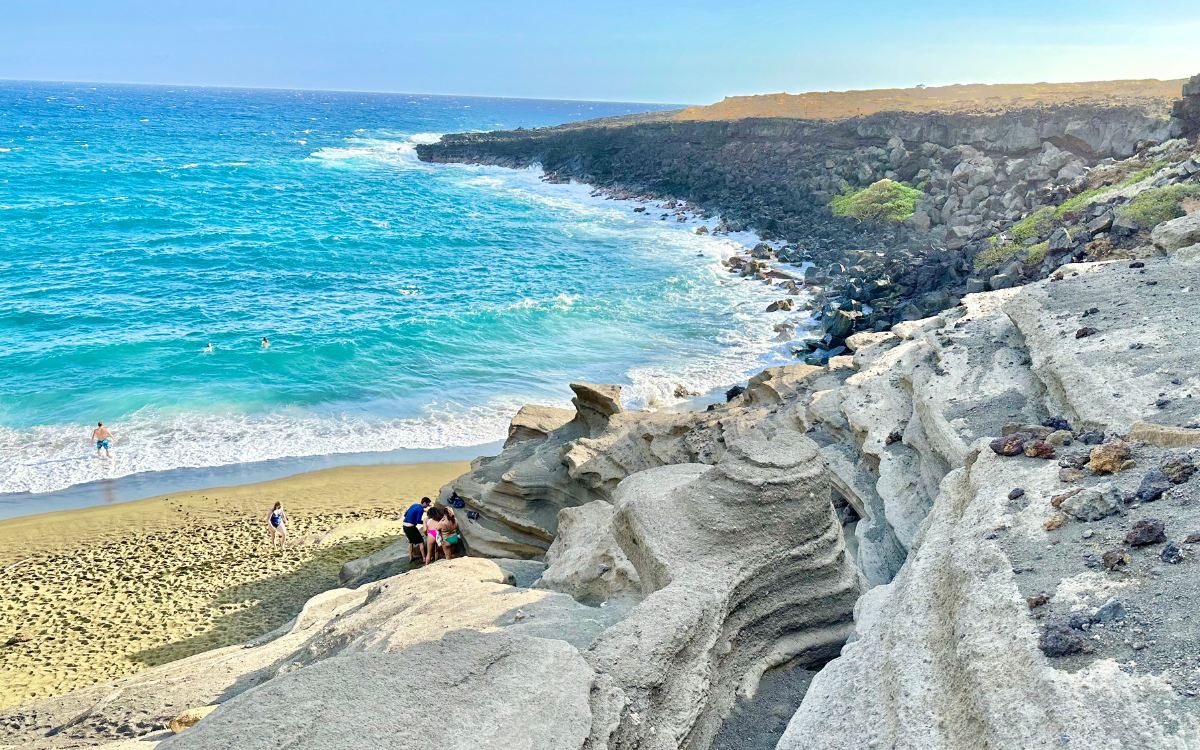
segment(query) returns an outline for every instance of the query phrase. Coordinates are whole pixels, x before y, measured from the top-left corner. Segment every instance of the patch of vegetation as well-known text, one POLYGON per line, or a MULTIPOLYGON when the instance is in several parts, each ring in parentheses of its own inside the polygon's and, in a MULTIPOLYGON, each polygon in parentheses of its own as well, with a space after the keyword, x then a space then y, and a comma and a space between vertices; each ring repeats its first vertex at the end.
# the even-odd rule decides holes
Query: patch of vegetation
POLYGON ((902 183, 885 178, 863 189, 836 196, 830 203, 833 215, 850 217, 863 221, 870 221, 882 223, 901 223, 913 215, 916 204, 924 195, 921 191, 902 183))
POLYGON ((1049 250, 1049 241, 1045 241, 1028 248, 1025 261, 1028 265, 1036 265, 1041 263, 1045 258, 1049 250))
POLYGON ((1052 207, 1043 207, 1015 224, 1010 230, 1016 239, 1018 244, 1032 237, 1038 237, 1049 234, 1055 228, 1056 209, 1052 207))
POLYGON ((988 248, 977 253, 974 260, 974 266, 977 271, 1000 266, 1015 257, 1022 247, 1016 244, 1002 245, 992 243, 988 248))
POLYGON ((1159 161, 1129 176, 1126 180, 1121 183, 1121 186, 1125 186, 1135 184, 1145 179, 1164 167, 1171 163, 1167 161, 1159 161))
POLYGON ((1142 228, 1151 228, 1162 222, 1183 216, 1185 212, 1182 206, 1184 199, 1200 197, 1200 185, 1192 184, 1178 184, 1162 188, 1149 190, 1140 194, 1129 204, 1119 210, 1119 215, 1134 222, 1142 228))

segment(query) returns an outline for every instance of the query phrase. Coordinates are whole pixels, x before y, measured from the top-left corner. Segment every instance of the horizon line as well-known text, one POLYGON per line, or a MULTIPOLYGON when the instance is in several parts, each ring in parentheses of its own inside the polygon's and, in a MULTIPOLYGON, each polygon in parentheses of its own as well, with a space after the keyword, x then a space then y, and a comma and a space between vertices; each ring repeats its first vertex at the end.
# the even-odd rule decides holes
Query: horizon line
POLYGON ((380 94, 400 96, 428 96, 485 99, 500 99, 526 101, 566 102, 604 104, 641 104, 681 108, 708 105, 648 101, 593 99, 565 99, 544 97, 477 94, 466 94, 396 91, 384 91, 364 89, 336 89, 266 86, 171 83, 115 81, 85 81, 58 79, 31 79, 7 78, 0 76, 0 84, 9 83, 45 83, 114 86, 142 86, 245 90, 250 91, 271 91, 288 92, 380 94))

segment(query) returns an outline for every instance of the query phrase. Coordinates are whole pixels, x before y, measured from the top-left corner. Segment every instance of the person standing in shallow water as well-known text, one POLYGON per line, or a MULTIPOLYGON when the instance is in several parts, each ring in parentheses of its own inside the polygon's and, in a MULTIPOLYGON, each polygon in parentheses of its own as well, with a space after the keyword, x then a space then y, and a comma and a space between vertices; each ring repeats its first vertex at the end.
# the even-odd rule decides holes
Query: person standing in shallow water
POLYGON ((272 548, 275 547, 278 539, 278 545, 281 550, 285 547, 287 538, 286 523, 286 517, 280 501, 276 501, 268 520, 271 530, 271 540, 272 548))
POLYGON ((263 336, 261 340, 261 348, 269 348, 270 344, 267 337, 263 336))
POLYGON ((96 446, 97 456, 98 458, 102 449, 105 453, 105 457, 111 457, 110 448, 111 442, 114 438, 111 432, 104 426, 102 422, 98 422, 98 427, 93 431, 92 436, 96 446))

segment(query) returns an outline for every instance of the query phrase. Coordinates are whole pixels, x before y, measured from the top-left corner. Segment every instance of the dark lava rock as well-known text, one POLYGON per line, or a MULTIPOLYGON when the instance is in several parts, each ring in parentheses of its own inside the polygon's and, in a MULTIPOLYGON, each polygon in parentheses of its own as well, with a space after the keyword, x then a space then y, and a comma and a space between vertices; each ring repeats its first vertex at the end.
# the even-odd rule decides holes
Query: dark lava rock
POLYGON ((899 430, 893 431, 886 437, 885 445, 891 445, 895 443, 899 442, 904 438, 899 430))
POLYGON ((1083 561, 1086 568, 1097 569, 1103 567, 1103 563, 1100 557, 1090 553, 1083 555, 1083 561))
POLYGON ((1101 561, 1106 569, 1112 570, 1126 564, 1130 561, 1129 555, 1122 549, 1117 548, 1104 552, 1101 557, 1101 561))
POLYGON ((1072 612, 1069 617, 1068 621, 1069 627, 1075 630, 1086 630, 1094 621, 1092 617, 1081 612, 1072 612))
POLYGON ((1135 547, 1159 543, 1166 541, 1164 522, 1157 519, 1142 519, 1137 521, 1125 537, 1125 544, 1135 547))
POLYGON ((1107 624, 1112 622, 1124 620, 1127 615, 1127 610, 1123 602, 1119 599, 1110 599, 1099 608, 1094 618, 1095 622, 1103 623, 1107 624))
POLYGON ((1151 502, 1159 499, 1163 493, 1171 488, 1172 484, 1168 476, 1162 471, 1158 469, 1150 469, 1143 478, 1136 495, 1138 500, 1144 502, 1151 502))
POLYGON ((1136 261, 1129 264, 1129 268, 1139 269, 1140 268, 1144 268, 1145 263, 1140 261, 1136 261))
POLYGON ((1081 652, 1084 647, 1084 639, 1080 632, 1070 627, 1068 623, 1058 619, 1047 622, 1039 640, 1039 647, 1047 657, 1060 657, 1081 652))
POLYGON ((1008 493, 1008 500, 1014 500, 1019 499, 1025 495, 1025 490, 1022 488, 1015 488, 1008 493))
POLYGON ((1181 484, 1189 480, 1196 471, 1196 467, 1192 462, 1190 458, 1186 456, 1169 456, 1162 461, 1160 465, 1161 473, 1165 475, 1172 484, 1181 484))
POLYGON ((1009 436, 995 439, 990 444, 990 448, 998 455, 1011 457, 1019 455, 1023 452, 1025 440, 1027 436, 1018 433, 1009 436))
POLYGON ((1026 601, 1029 608, 1031 610, 1048 603, 1050 599, 1050 595, 1044 591, 1034 596, 1026 597, 1026 601))
POLYGON ((1061 430, 1068 431, 1072 431, 1072 428, 1069 422, 1063 417, 1052 417, 1042 423, 1042 426, 1049 427, 1056 431, 1061 430))
POLYGON ((1080 442, 1086 445, 1099 445, 1103 443, 1104 439, 1104 433, 1101 431, 1086 431, 1078 435, 1077 438, 1080 442))
POLYGON ((1087 466, 1090 461, 1090 455, 1086 453, 1078 454, 1067 454, 1063 456, 1059 463, 1060 467, 1066 468, 1077 469, 1081 470, 1087 466))
POLYGON ((1097 329, 1090 327, 1082 327, 1076 331, 1075 336, 1076 339, 1084 338, 1095 334, 1099 332, 1097 329))
POLYGON ((745 391, 745 387, 738 385, 733 386, 733 387, 726 391, 726 396, 727 402, 731 400, 745 391))
POLYGON ((1154 405, 1158 408, 1164 408, 1170 404, 1170 399, 1157 399, 1154 405))
POLYGON ((1200 542, 1200 532, 1191 532, 1185 539, 1185 543, 1189 544, 1196 543, 1200 542))
POLYGON ((1034 440, 1025 446, 1024 451, 1025 456, 1046 459, 1052 459, 1056 457, 1056 453, 1055 449, 1052 445, 1041 440, 1034 440))
POLYGON ((1170 541, 1165 546, 1160 555, 1161 561, 1171 564, 1177 564, 1183 561, 1184 557, 1184 553, 1183 548, 1174 541, 1170 541))

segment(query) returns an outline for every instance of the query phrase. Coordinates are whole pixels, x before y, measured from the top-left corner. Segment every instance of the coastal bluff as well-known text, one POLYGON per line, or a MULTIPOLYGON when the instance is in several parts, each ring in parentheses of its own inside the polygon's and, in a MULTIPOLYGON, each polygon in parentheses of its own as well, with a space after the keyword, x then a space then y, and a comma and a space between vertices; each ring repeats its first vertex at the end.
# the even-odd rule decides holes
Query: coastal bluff
MULTIPOLYGON (((1198 241, 1144 261, 1066 264, 1050 278, 1020 287, 971 294, 937 316, 850 338, 853 352, 825 364, 768 368, 710 411, 675 414, 625 410, 617 387, 578 383, 575 416, 556 415, 443 489, 458 492, 479 517, 462 525, 469 546, 508 552, 507 558, 467 557, 320 594, 288 625, 246 644, 194 656, 131 677, 0 712, 0 746, 146 748, 406 747, 587 748, 973 748, 984 747, 1189 748, 1200 742, 1200 684, 1194 667, 1200 630, 1191 614, 1200 530, 1200 369, 1195 348, 1177 345, 1200 335, 1194 289, 1200 289, 1198 241), (439 733, 411 732, 412 708, 433 699, 439 707, 439 733), (170 720, 208 705, 194 725, 170 735, 170 720), (521 545, 552 536, 544 556, 521 545), (522 483, 502 478, 519 467, 522 483)), ((1185 222, 1160 229, 1160 237, 1194 236, 1185 222)))
POLYGON ((773 256, 783 262, 814 265, 825 286, 856 305, 855 331, 880 331, 900 322, 927 317, 958 303, 965 294, 1014 286, 1045 278, 1063 264, 1156 254, 1149 232, 1162 220, 1185 214, 1184 202, 1197 197, 1200 161, 1193 141, 1200 132, 1200 75, 1190 80, 952 87, 731 98, 712 106, 588 121, 540 129, 451 134, 417 148, 419 159, 432 163, 465 163, 524 168, 539 164, 549 182, 582 181, 615 199, 685 201, 702 216, 719 217, 708 229, 718 234, 748 229, 772 243, 773 256), (852 197, 870 203, 873 194, 884 217, 847 204, 852 197))

